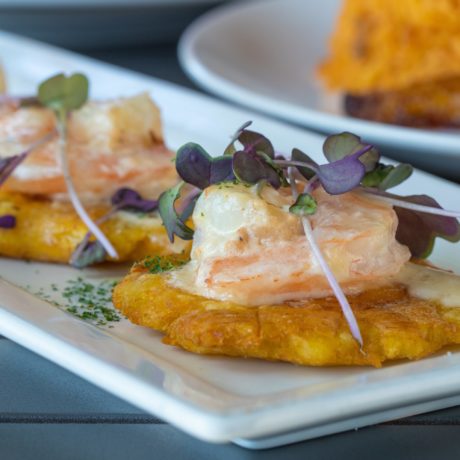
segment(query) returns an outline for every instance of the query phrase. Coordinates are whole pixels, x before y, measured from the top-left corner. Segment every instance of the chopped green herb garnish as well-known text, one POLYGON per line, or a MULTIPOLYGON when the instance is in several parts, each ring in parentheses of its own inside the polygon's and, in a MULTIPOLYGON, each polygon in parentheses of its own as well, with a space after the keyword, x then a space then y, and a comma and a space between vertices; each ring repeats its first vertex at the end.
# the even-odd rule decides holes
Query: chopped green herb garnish
POLYGON ((142 261, 141 265, 147 269, 150 273, 154 274, 166 272, 173 270, 180 267, 186 263, 186 259, 178 259, 177 257, 173 258, 172 256, 149 256, 142 261))
POLYGON ((100 326, 110 323, 120 321, 122 317, 120 313, 113 307, 111 300, 113 289, 117 282, 107 280, 95 283, 79 278, 72 280, 68 280, 65 286, 61 290, 56 283, 51 284, 50 289, 54 292, 59 292, 63 300, 57 301, 42 288, 35 292, 35 295, 70 313, 79 318, 100 326))

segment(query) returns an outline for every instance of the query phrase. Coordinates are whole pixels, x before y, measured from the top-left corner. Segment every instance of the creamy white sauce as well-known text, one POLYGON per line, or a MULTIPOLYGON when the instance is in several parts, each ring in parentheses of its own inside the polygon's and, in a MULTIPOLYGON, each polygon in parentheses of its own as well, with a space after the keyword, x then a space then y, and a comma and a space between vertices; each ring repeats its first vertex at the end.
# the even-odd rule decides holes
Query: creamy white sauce
POLYGON ((409 292, 411 296, 425 300, 435 301, 446 307, 460 307, 460 276, 456 274, 433 268, 416 264, 407 263, 402 269, 398 275, 394 277, 395 281, 407 286, 409 292))

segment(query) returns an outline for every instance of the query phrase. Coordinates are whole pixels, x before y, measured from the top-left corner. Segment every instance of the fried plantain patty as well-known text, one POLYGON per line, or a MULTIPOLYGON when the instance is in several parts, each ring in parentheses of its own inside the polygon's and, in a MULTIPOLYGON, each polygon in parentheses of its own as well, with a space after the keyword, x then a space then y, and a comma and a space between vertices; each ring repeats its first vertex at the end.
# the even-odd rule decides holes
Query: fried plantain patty
POLYGON ((228 302, 213 300, 185 292, 168 284, 168 273, 152 274, 141 264, 137 264, 114 291, 113 300, 115 306, 134 323, 161 331, 165 333, 164 343, 178 346, 195 353, 248 357, 286 361, 298 364, 315 366, 338 365, 369 365, 380 367, 384 361, 399 359, 417 359, 433 353, 447 345, 460 343, 460 308, 447 308, 435 303, 411 297, 403 285, 374 289, 348 298, 360 326, 364 341, 363 351, 353 338, 337 301, 333 297, 307 300, 272 306, 246 307, 228 302))
MULTIPOLYGON (((0 215, 9 214, 16 216, 16 226, 12 229, 0 229, 0 255, 16 258, 55 262, 67 263, 76 246, 81 242, 87 231, 86 227, 75 212, 70 204, 25 196, 21 194, 3 193, 0 196, 0 215)), ((137 260, 151 254, 165 255, 173 253, 178 253, 189 248, 190 244, 179 240, 173 245, 169 243, 166 233, 159 217, 138 216, 132 213, 119 212, 108 221, 101 225, 101 228, 117 250, 120 262, 137 260)), ((90 214, 94 220, 107 212, 108 208, 98 207, 87 207, 90 214)))

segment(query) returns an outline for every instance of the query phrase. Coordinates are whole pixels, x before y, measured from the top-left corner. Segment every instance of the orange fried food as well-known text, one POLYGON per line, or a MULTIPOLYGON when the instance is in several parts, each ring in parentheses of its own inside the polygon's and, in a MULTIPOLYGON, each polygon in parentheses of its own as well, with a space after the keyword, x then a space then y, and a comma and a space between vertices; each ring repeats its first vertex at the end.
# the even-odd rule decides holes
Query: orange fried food
MULTIPOLYGON (((67 263, 76 246, 81 242, 87 231, 85 224, 79 218, 70 203, 54 201, 44 198, 30 197, 24 194, 2 192, 0 196, 0 215, 8 214, 16 216, 16 226, 11 229, 0 229, 0 255, 17 258, 67 263)), ((174 253, 188 252, 190 244, 178 239, 174 244, 170 244, 160 218, 156 214, 140 216, 126 212, 119 212, 101 226, 102 230, 110 240, 118 252, 120 262, 137 260, 149 254, 155 254, 164 255, 174 253)), ((108 207, 103 205, 87 206, 91 216, 96 219, 107 212, 108 207)))
POLYGON ((330 54, 320 66, 319 71, 321 77, 329 88, 344 90, 349 93, 360 94, 378 91, 392 91, 407 88, 415 84, 438 81, 460 76, 460 0, 345 0, 341 13, 330 43, 330 54))
POLYGON ((165 343, 178 346, 195 353, 248 357, 286 361, 303 365, 321 366, 332 365, 369 365, 380 367, 384 361, 404 358, 417 359, 433 353, 447 345, 460 343, 460 308, 444 307, 437 303, 411 297, 405 287, 399 284, 366 291, 354 296, 349 296, 349 300, 359 323, 364 341, 363 351, 352 337, 337 301, 333 298, 312 299, 270 306, 247 307, 226 301, 212 300, 185 292, 168 284, 168 273, 150 274, 143 264, 137 264, 126 278, 114 289, 113 304, 134 323, 165 332, 165 343))

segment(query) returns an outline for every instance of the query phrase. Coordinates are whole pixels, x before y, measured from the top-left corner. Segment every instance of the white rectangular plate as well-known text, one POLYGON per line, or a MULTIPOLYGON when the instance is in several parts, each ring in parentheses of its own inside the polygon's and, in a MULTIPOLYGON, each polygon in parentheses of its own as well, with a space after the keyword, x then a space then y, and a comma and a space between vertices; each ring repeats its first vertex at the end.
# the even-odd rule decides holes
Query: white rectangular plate
MULTIPOLYGON (((32 294, 40 290, 56 300, 60 293, 50 288, 53 283, 62 288, 68 280, 81 276, 91 280, 121 277, 128 267, 76 270, 61 266, 0 259, 0 333, 14 340, 112 393, 158 416, 197 437, 213 442, 235 441, 248 447, 266 447, 339 431, 398 417, 457 404, 460 385, 460 354, 454 351, 412 363, 402 362, 379 369, 346 367, 314 368, 254 360, 199 356, 161 344, 161 335, 123 320, 113 328, 92 326, 32 294)), ((92 95, 96 97, 114 97, 149 91, 162 109, 167 141, 172 148, 191 140, 201 143, 212 152, 221 152, 233 131, 248 119, 253 119, 255 128, 267 134, 280 151, 288 151, 295 145, 320 159, 321 137, 227 105, 183 88, 8 34, 0 33, 0 58, 6 68, 12 93, 27 94, 34 91, 38 82, 58 71, 82 71, 90 77, 92 95)), ((418 171, 409 182, 400 188, 401 193, 429 193, 448 208, 458 207, 460 187, 418 171)), ((432 262, 460 272, 459 248, 439 241, 432 262)))

